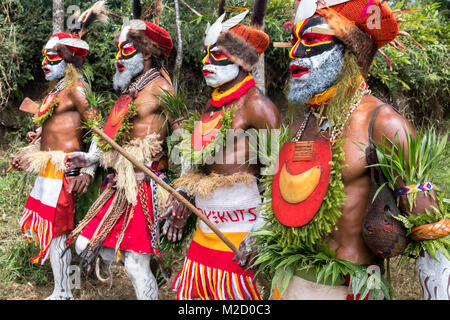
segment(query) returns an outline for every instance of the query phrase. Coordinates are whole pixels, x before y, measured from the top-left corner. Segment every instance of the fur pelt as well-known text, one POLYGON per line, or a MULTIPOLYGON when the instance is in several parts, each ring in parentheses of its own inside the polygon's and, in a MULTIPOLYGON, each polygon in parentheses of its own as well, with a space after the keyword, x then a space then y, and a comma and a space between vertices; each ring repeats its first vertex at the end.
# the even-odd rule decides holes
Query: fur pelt
POLYGON ((78 55, 75 54, 63 44, 57 44, 52 50, 56 52, 67 62, 73 64, 76 68, 81 69, 83 65, 83 58, 78 55))
POLYGON ((133 43, 137 50, 145 55, 149 55, 160 57, 164 55, 164 50, 153 41, 146 36, 142 30, 130 30, 127 35, 127 40, 133 43))
POLYGON ((208 174, 208 175, 201 173, 191 171, 176 179, 173 183, 176 188, 180 188, 187 192, 191 196, 199 196, 203 198, 208 198, 212 195, 213 191, 219 188, 227 188, 239 183, 249 184, 256 179, 254 175, 240 172, 230 175, 225 175, 214 173, 208 174))
POLYGON ((254 26, 259 29, 264 25, 264 20, 266 12, 267 6, 267 0, 254 0, 253 9, 252 22, 253 26, 254 26))
POLYGON ((21 159, 20 164, 26 172, 37 174, 41 171, 45 169, 49 161, 54 165, 55 172, 65 172, 64 160, 66 153, 62 151, 40 151, 40 144, 35 145, 29 146, 24 148, 20 151, 19 155, 21 159))
POLYGON ((368 34, 346 19, 342 18, 336 13, 330 10, 325 15, 327 22, 334 31, 336 37, 344 43, 345 47, 352 51, 356 57, 363 76, 367 77, 371 65, 377 51, 377 46, 374 40, 368 34))
POLYGON ((133 19, 140 19, 142 14, 142 8, 141 1, 139 0, 133 0, 132 8, 133 14, 133 19))
POLYGON ((258 62, 259 58, 257 53, 254 48, 242 39, 237 36, 233 34, 234 33, 229 31, 221 33, 217 41, 217 46, 226 54, 230 57, 230 60, 242 67, 246 71, 250 71, 254 65, 258 62))
MULTIPOLYGON (((136 198, 138 190, 137 182, 133 164, 128 160, 116 151, 103 152, 99 163, 105 168, 113 168, 116 172, 117 187, 125 190, 126 197, 128 202, 136 206, 137 200, 136 198)), ((136 139, 129 142, 122 146, 124 150, 134 157, 139 163, 146 165, 151 164, 152 158, 162 151, 162 142, 159 137, 159 134, 155 133, 148 135, 143 139, 136 139)))
POLYGON ((218 10, 218 14, 219 18, 224 12, 225 14, 225 0, 220 0, 219 3, 218 10))

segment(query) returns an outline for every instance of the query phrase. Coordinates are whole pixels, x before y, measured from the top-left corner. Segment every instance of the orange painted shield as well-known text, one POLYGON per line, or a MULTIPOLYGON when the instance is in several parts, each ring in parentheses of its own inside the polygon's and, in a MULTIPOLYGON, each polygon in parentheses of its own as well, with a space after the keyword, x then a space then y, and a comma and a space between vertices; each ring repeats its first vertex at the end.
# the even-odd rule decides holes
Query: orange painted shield
POLYGON ((110 138, 114 138, 123 121, 124 117, 128 110, 130 105, 131 99, 132 99, 130 95, 121 95, 116 102, 110 113, 105 126, 104 133, 108 135, 110 138))
POLYGON ((329 163, 332 159, 331 147, 328 140, 318 140, 316 141, 306 141, 285 143, 281 149, 278 161, 278 170, 273 178, 272 191, 272 203, 275 216, 282 224, 291 227, 300 227, 306 224, 312 220, 320 207, 328 188, 331 172, 331 167, 329 163))
POLYGON ((223 111, 217 111, 212 114, 208 113, 202 115, 196 125, 191 139, 191 145, 193 150, 197 151, 202 150, 210 143, 214 140, 222 125, 221 121, 223 116, 223 111))

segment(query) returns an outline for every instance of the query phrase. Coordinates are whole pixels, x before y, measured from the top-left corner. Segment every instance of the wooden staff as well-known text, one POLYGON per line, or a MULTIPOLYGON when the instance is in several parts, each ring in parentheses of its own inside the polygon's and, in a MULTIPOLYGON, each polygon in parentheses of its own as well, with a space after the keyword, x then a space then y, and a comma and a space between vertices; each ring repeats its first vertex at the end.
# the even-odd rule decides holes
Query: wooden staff
POLYGON ((210 221, 193 205, 186 199, 174 189, 157 176, 150 170, 142 164, 140 163, 101 130, 97 127, 93 125, 92 130, 113 147, 117 151, 132 163, 136 167, 152 178, 157 183, 174 196, 177 200, 181 202, 203 221, 235 254, 239 259, 241 256, 238 250, 230 240, 210 221))
MULTIPOLYGON (((40 136, 42 132, 42 128, 36 135, 34 139, 30 142, 29 146, 33 145, 37 140, 40 136)), ((7 174, 13 167, 13 165, 10 165, 10 166, 6 171, 7 174)))

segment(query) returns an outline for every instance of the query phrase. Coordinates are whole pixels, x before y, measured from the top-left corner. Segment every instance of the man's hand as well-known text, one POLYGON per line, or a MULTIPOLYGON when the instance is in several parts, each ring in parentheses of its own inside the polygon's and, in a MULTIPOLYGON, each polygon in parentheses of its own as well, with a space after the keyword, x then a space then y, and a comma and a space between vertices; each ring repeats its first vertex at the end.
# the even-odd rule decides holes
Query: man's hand
POLYGON ((69 154, 65 156, 64 161, 65 166, 67 171, 75 170, 76 169, 86 167, 88 163, 87 164, 86 157, 86 153, 84 152, 80 152, 76 151, 69 154))
MULTIPOLYGON (((163 227, 163 234, 167 236, 168 240, 173 242, 178 241, 182 239, 182 232, 191 213, 189 209, 185 205, 181 203, 174 197, 170 194, 165 207, 167 212, 160 218, 167 219, 163 227)), ((185 198, 190 199, 185 193, 181 192, 181 193, 185 198)))
POLYGON ((73 192, 78 194, 79 195, 83 195, 87 190, 89 186, 91 180, 91 176, 87 174, 80 174, 82 175, 74 176, 68 176, 69 184, 68 189, 68 193, 72 193, 73 192))
POLYGON ((10 154, 11 160, 11 164, 15 169, 20 170, 24 170, 20 163, 21 163, 21 158, 20 154, 10 154))
POLYGON ((239 258, 236 254, 232 261, 239 261, 238 265, 244 269, 245 269, 249 268, 254 261, 257 254, 257 250, 258 249, 253 246, 256 241, 256 240, 253 236, 249 235, 240 243, 239 250, 240 256, 239 258))
POLYGON ((36 138, 37 134, 37 132, 33 131, 31 131, 27 133, 26 136, 26 140, 30 143, 36 138))
MULTIPOLYGON (((170 195, 166 203, 165 207, 166 211, 166 216, 169 211, 171 212, 171 216, 175 217, 179 219, 184 219, 186 215, 190 215, 190 211, 184 204, 180 202, 172 195, 170 195)), ((190 200, 189 196, 185 193, 181 191, 180 194, 185 198, 189 200, 190 200)))

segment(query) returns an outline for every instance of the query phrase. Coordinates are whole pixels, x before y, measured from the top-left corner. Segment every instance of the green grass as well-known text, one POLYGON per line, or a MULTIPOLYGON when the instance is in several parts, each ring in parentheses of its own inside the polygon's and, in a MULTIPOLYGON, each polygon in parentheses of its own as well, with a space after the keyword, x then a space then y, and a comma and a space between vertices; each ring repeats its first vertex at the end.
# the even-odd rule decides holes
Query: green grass
POLYGON ((21 236, 19 221, 25 203, 34 181, 34 175, 27 174, 16 170, 12 170, 7 174, 5 173, 10 164, 9 154, 10 150, 7 152, 0 151, 0 299, 6 298, 9 291, 8 288, 11 282, 20 283, 29 283, 35 286, 45 285, 49 281, 50 269, 48 265, 44 266, 33 264, 28 259, 37 255, 40 250, 30 243, 21 236))

